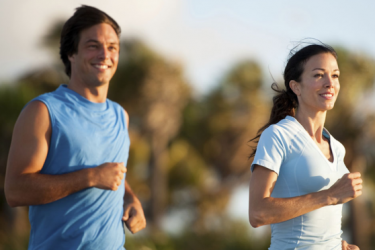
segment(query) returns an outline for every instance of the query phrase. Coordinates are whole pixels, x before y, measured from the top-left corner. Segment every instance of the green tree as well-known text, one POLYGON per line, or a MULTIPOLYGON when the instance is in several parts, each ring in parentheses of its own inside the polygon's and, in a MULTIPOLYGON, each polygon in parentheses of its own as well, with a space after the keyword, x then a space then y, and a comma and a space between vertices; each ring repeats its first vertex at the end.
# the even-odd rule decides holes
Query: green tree
POLYGON ((120 64, 116 74, 114 78, 111 82, 109 97, 118 102, 128 111, 130 116, 131 129, 140 132, 149 145, 149 180, 150 184, 149 217, 155 230, 160 230, 160 224, 167 205, 168 189, 167 185, 168 175, 168 145, 172 138, 176 136, 180 128, 182 119, 181 112, 190 96, 190 88, 183 76, 182 67, 166 60, 139 41, 133 40, 128 41, 122 41, 120 64))
MULTIPOLYGON (((341 87, 338 99, 333 110, 328 112, 326 125, 335 138, 344 144, 346 150, 345 163, 348 168, 351 172, 360 171, 365 181, 365 188, 369 188, 374 185, 375 177, 372 173, 371 178, 367 178, 367 174, 373 172, 371 167, 374 166, 375 152, 373 149, 373 141, 368 138, 374 139, 373 132, 373 123, 374 111, 367 108, 362 101, 363 96, 374 88, 375 76, 375 60, 365 55, 350 52, 342 48, 337 48, 338 59, 338 63, 340 70, 340 81, 341 87)), ((353 243, 359 245, 362 250, 371 249, 370 239, 375 237, 375 231, 368 219, 371 213, 363 203, 368 203, 371 201, 364 201, 366 193, 364 196, 353 200, 350 204, 350 216, 347 228, 351 232, 353 243)), ((372 218, 374 218, 374 211, 372 211, 372 218)))
POLYGON ((268 103, 265 99, 262 92, 262 72, 260 66, 255 61, 247 60, 238 63, 229 70, 214 90, 201 100, 191 100, 184 112, 184 121, 179 143, 184 142, 187 154, 173 167, 170 182, 170 189, 178 191, 182 189, 190 193, 189 197, 193 197, 191 206, 198 210, 194 222, 194 227, 197 232, 204 233, 220 228, 227 218, 225 214, 230 196, 234 188, 243 183, 248 183, 249 177, 249 167, 250 163, 247 159, 251 151, 247 141, 256 135, 256 130, 266 122, 268 112, 268 103))

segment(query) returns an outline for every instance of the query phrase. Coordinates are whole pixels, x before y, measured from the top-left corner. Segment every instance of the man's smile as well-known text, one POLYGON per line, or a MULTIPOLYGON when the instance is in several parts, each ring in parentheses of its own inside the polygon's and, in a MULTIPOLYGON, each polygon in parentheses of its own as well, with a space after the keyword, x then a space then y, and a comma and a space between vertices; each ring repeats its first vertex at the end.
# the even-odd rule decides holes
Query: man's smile
POLYGON ((93 64, 94 67, 98 69, 107 69, 112 67, 110 65, 102 64, 93 64))

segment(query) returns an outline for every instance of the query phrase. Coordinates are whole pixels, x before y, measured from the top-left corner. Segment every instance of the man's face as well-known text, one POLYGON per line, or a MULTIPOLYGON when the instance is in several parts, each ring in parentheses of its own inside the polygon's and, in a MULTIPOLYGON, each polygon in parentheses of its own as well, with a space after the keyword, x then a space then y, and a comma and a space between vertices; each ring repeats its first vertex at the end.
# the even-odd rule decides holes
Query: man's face
POLYGON ((71 64, 71 79, 80 81, 83 84, 90 86, 100 86, 109 83, 117 68, 119 55, 119 40, 117 34, 111 26, 105 23, 101 23, 81 31, 78 47, 78 52, 69 57, 71 64))

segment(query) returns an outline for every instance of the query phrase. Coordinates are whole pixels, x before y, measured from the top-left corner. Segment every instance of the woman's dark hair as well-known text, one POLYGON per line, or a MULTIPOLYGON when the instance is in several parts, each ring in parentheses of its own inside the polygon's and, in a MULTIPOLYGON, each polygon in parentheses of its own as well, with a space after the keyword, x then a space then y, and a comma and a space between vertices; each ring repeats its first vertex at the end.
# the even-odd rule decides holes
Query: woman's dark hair
POLYGON ((89 6, 83 5, 77 8, 73 16, 67 20, 63 27, 61 35, 60 44, 60 56, 65 66, 65 72, 70 78, 71 74, 71 65, 68 57, 78 52, 78 47, 80 36, 81 31, 85 29, 89 28, 95 25, 103 23, 109 24, 115 31, 118 37, 122 31, 119 26, 114 19, 102 11, 96 8, 89 6))
MULTIPOLYGON (((297 82, 301 82, 301 76, 304 70, 304 67, 306 63, 312 56, 324 53, 331 53, 337 60, 337 55, 335 50, 331 47, 322 43, 318 44, 311 44, 302 48, 303 49, 297 49, 301 46, 299 45, 293 48, 290 52, 288 61, 283 74, 284 78, 285 89, 279 89, 278 85, 274 82, 271 86, 272 89, 278 93, 273 97, 273 105, 270 117, 268 122, 262 127, 258 131, 257 135, 253 139, 249 140, 257 143, 263 131, 271 125, 277 123, 281 120, 288 116, 294 116, 295 110, 298 106, 298 100, 296 94, 292 90, 289 85, 290 81, 294 80, 297 82)), ((256 150, 256 146, 249 157, 250 158, 255 156, 256 150)))

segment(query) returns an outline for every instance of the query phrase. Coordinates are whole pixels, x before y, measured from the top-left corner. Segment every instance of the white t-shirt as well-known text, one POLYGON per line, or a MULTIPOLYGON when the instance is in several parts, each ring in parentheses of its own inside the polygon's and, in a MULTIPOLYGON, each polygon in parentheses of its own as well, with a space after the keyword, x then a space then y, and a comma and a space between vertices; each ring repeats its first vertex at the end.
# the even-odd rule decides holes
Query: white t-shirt
MULTIPOLYGON (((329 138, 334 160, 331 162, 327 159, 300 123, 294 117, 288 116, 276 124, 269 126, 261 135, 257 148, 256 154, 250 170, 253 170, 255 164, 265 167, 277 173, 278 177, 273 191, 271 196, 277 198, 286 198, 299 196, 327 189, 332 186, 335 182, 345 174, 349 172, 344 163, 345 149, 341 143, 336 140, 324 129, 323 136, 329 138)), ((270 250, 302 249, 315 250, 342 250, 341 233, 342 204, 323 207, 292 219, 279 223, 271 224, 272 233, 270 250)))

